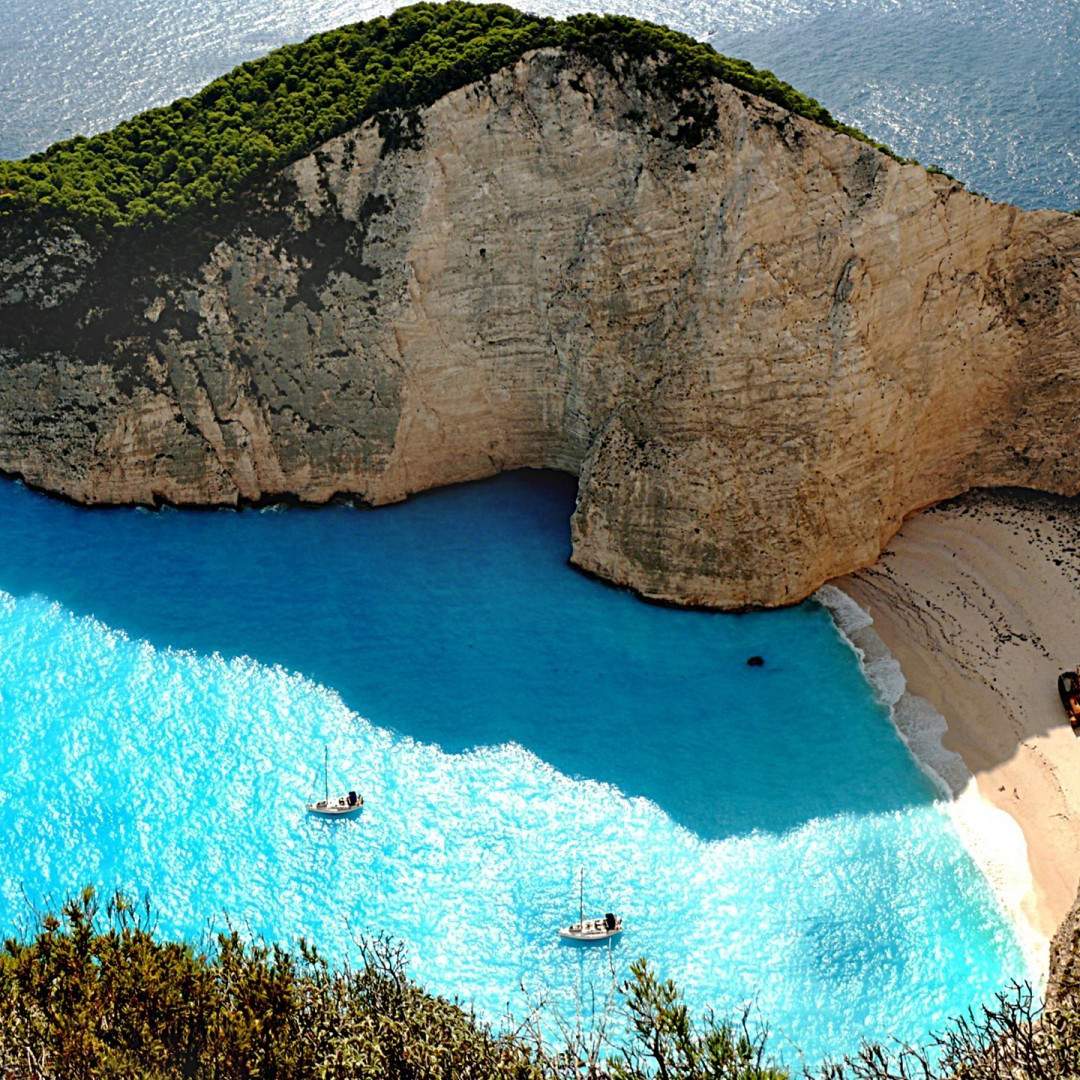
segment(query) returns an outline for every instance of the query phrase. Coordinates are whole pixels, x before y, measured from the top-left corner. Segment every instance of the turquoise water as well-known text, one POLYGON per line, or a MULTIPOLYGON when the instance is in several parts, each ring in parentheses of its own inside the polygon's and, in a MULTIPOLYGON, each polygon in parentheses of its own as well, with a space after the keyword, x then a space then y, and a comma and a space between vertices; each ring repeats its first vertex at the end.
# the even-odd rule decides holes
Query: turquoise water
POLYGON ((861 1036, 916 1038, 1025 970, 1010 928, 825 611, 813 603, 777 613, 730 616, 655 608, 575 573, 566 566, 574 484, 563 475, 523 472, 370 512, 347 507, 206 512, 85 511, 49 500, 11 482, 0 483, 0 731, 0 926, 20 922, 33 904, 60 898, 86 882, 150 891, 165 930, 193 935, 224 916, 275 940, 309 936, 334 956, 348 955, 353 932, 383 931, 408 942, 414 974, 435 991, 465 994, 489 1017, 526 1010, 520 984, 573 1016, 578 993, 607 985, 608 952, 560 945, 554 931, 573 914, 576 867, 586 865, 593 906, 623 913, 628 930, 610 953, 617 974, 642 953, 685 986, 692 1001, 728 1010, 753 999, 790 1059, 852 1049, 861 1036), (337 786, 359 786, 368 803, 358 820, 329 823, 307 817, 302 802, 318 790, 324 742, 337 786))

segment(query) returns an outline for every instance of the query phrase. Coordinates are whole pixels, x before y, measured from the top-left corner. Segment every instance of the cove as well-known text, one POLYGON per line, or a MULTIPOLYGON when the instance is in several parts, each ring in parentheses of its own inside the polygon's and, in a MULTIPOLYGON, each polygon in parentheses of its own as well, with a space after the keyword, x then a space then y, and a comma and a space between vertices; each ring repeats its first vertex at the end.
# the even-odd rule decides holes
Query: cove
POLYGON ((225 915, 273 939, 310 938, 335 957, 348 954, 354 932, 386 932, 409 943, 413 973, 433 991, 466 996, 489 1018, 525 1008, 520 983, 572 1015, 577 995, 608 982, 607 952, 560 947, 553 931, 572 909, 576 867, 586 865, 590 895, 624 914, 628 930, 610 954, 616 973, 642 954, 684 985, 692 1001, 730 1010, 753 998, 790 1060, 853 1050, 860 1036, 916 1038, 1026 972, 1012 930, 825 611, 812 602, 785 611, 734 616, 657 608, 578 574, 567 566, 574 480, 557 474, 521 472, 371 511, 346 506, 209 512, 78 509, 5 481, 0 487, 0 823, 9 840, 0 856, 0 923, 14 926, 36 904, 87 884, 148 890, 168 931, 193 935, 225 915), (333 774, 363 790, 369 805, 356 822, 309 821, 301 804, 319 788, 323 742, 329 745, 333 774))

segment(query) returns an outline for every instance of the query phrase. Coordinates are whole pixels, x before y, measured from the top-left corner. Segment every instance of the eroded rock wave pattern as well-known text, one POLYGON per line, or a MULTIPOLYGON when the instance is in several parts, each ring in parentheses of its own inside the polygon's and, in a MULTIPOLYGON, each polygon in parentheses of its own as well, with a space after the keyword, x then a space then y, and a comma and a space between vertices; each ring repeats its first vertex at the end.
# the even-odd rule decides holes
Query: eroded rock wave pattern
POLYGON ((345 493, 376 505, 428 488, 525 466, 565 469, 581 477, 572 538, 577 565, 656 599, 733 608, 796 602, 828 578, 870 563, 909 511, 976 485, 1020 484, 1068 494, 1080 489, 1073 421, 1080 354, 1080 220, 1055 212, 1025 212, 969 194, 947 177, 928 174, 723 84, 675 101, 628 62, 608 69, 547 49, 414 115, 383 117, 334 139, 266 183, 228 226, 87 240, 76 233, 9 226, 0 253, 0 469, 83 503, 227 504, 289 496, 317 503, 345 493))

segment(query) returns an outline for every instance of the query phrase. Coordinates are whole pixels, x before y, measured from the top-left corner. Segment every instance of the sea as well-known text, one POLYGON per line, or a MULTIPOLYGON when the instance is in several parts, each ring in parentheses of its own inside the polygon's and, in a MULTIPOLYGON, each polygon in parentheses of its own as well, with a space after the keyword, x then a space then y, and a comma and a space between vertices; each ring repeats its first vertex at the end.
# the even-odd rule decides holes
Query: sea
MULTIPOLYGON (((336 960, 354 959, 363 936, 385 934, 406 943, 410 972, 433 991, 458 997, 496 1024, 537 1005, 573 1024, 594 1023, 632 960, 644 955, 697 1006, 734 1016, 746 1008, 770 1028, 772 1049, 795 1066, 854 1051, 862 1038, 922 1042, 954 1016, 1034 973, 1002 904, 969 854, 946 803, 900 739, 881 696, 827 610, 814 600, 783 611, 735 615, 663 609, 576 573, 568 564, 573 478, 528 471, 418 496, 398 506, 179 511, 83 510, 0 480, 0 855, 0 933, 17 932, 85 883, 149 896, 163 932, 195 938, 228 926, 286 944, 307 938, 336 960), (555 930, 576 916, 580 871, 588 909, 621 913, 627 930, 608 948, 562 944, 555 930), (303 812, 324 787, 324 753, 333 790, 360 789, 367 805, 355 819, 328 823, 303 812)), ((898 151, 944 167, 978 190, 1021 206, 1080 207, 1077 3, 994 0, 791 0, 625 3, 607 8, 667 23, 772 70, 898 151)), ((131 0, 0 1, 0 156, 17 157, 188 93, 235 64, 321 29, 388 11, 393 5, 319 0, 200 0, 178 7, 131 0)), ((557 1, 529 6, 556 15, 587 8, 557 1)))

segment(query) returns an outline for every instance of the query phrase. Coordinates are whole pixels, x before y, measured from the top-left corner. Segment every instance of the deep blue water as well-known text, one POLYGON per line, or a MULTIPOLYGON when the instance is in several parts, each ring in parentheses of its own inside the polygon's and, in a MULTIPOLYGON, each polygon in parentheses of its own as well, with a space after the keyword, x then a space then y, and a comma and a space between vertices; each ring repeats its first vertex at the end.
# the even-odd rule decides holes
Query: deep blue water
MULTIPOLYGON (((528 8, 557 15, 583 10, 615 10, 663 22, 770 69, 823 102, 834 114, 926 164, 937 163, 983 193, 1024 206, 1080 207, 1080 3, 1070 0, 705 0, 534 0, 528 8)), ((143 109, 190 93, 238 63, 322 29, 388 12, 398 5, 394 0, 194 0, 179 6, 143 0, 0 0, 0 157, 18 157, 77 132, 93 133, 143 109)))
POLYGON ((693 1001, 729 1010, 754 997, 786 1054, 851 1050, 861 1035, 918 1037, 1025 970, 1010 927, 825 611, 813 603, 776 613, 729 616, 652 607, 566 567, 573 481, 555 474, 520 473, 372 511, 346 507, 205 512, 84 510, 0 482, 0 814, 0 925, 18 924, 32 902, 60 898, 86 882, 150 891, 166 930, 193 935, 224 914, 274 939, 313 938, 334 956, 348 953, 351 930, 385 931, 409 943, 414 973, 435 991, 466 994, 490 1017, 524 1009, 520 982, 572 1013, 576 989, 605 980, 606 954, 560 946, 554 930, 573 913, 575 868, 587 866, 590 897, 623 913, 628 930, 613 952, 617 972, 643 953, 684 984, 693 1001), (302 802, 317 790, 324 742, 339 786, 359 785, 368 803, 359 821, 329 824, 306 817, 302 802))
POLYGON ((830 619, 813 604, 775 614, 674 614, 567 570, 575 481, 558 473, 539 479, 526 473, 367 512, 343 506, 315 510, 116 514, 47 503, 10 484, 0 486, 0 588, 20 596, 36 592, 156 646, 252 658, 302 674, 337 691, 347 705, 385 727, 453 751, 517 741, 557 768, 646 796, 704 839, 720 838, 757 829, 781 832, 823 815, 888 811, 927 801, 932 789, 887 730, 849 650, 840 643, 830 619), (800 797, 762 800, 760 790, 782 774, 800 797), (768 659, 763 670, 745 664, 756 653, 768 659), (893 785, 884 789, 879 777, 900 768, 893 785), (805 725, 803 715, 830 719, 827 724, 805 725), (723 777, 710 761, 722 755, 723 777))

